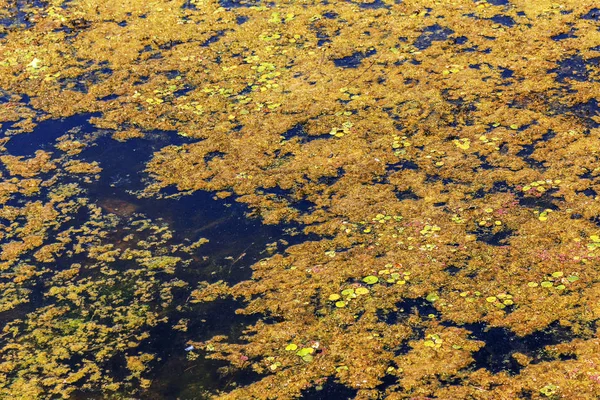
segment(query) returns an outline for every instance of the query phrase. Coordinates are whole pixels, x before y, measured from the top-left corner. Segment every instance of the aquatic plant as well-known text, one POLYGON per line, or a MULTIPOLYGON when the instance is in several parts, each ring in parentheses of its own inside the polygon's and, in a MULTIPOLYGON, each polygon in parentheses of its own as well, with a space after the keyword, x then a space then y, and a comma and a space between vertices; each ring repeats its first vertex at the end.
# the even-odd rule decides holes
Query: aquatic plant
POLYGON ((227 363, 227 371, 252 370, 254 379, 242 385, 228 384, 212 395, 223 399, 297 398, 310 389, 335 381, 362 398, 595 398, 600 393, 598 364, 598 199, 598 9, 593 1, 535 2, 522 1, 286 2, 267 3, 198 0, 182 2, 53 1, 22 6, 0 3, 2 23, 0 34, 1 121, 6 134, 0 152, 1 315, 24 310, 6 324, 0 339, 0 394, 9 397, 69 396, 78 391, 126 394, 153 391, 149 369, 161 360, 139 349, 151 329, 172 316, 179 332, 182 327, 174 299, 185 298, 195 306, 231 297, 240 302, 238 315, 253 315, 240 338, 220 334, 208 339, 189 329, 192 366, 204 356, 227 363), (192 258, 159 223, 133 214, 125 220, 103 209, 86 196, 86 184, 96 181, 103 164, 76 158, 87 137, 76 131, 59 140, 56 152, 41 149, 27 156, 12 154, 4 147, 45 120, 81 114, 96 113, 89 121, 122 141, 159 131, 175 131, 187 141, 158 148, 145 169, 151 178, 139 196, 159 200, 206 190, 244 204, 265 224, 297 224, 308 239, 277 251, 252 265, 252 278, 240 282, 219 280, 183 281, 176 272, 192 258), (497 328, 521 344, 499 353, 501 369, 486 357, 495 341, 488 333, 497 328), (105 366, 117 357, 128 372, 119 376, 105 366))

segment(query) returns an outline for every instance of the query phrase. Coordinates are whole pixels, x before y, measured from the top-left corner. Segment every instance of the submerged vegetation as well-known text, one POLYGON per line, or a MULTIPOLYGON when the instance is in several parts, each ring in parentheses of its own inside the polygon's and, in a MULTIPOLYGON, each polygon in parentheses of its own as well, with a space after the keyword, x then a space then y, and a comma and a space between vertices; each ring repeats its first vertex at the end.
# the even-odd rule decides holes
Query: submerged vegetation
POLYGON ((600 12, 595 1, 551 1, 499 0, 331 2, 205 0, 0 2, 0 207, 0 398, 156 398, 161 382, 155 371, 170 361, 156 339, 176 331, 186 339, 185 374, 214 359, 223 377, 220 387, 193 386, 194 396, 228 399, 292 399, 335 388, 356 399, 440 398, 444 399, 593 398, 600 396, 600 197, 600 106, 600 12), (135 204, 96 195, 106 153, 84 153, 106 135, 125 143, 152 137, 164 137, 145 164, 143 186, 131 188, 127 176, 114 176, 110 187, 124 187, 132 197, 161 204, 206 190, 217 199, 245 204, 250 218, 305 234, 293 243, 281 240, 271 243, 247 276, 233 273, 246 251, 232 258, 227 270, 198 274, 207 239, 178 234, 168 220, 146 216, 135 204), (223 333, 204 328, 195 312, 233 300, 242 327, 223 333), (43 123, 87 114, 94 133, 71 128, 49 139, 43 123), (20 138, 38 135, 53 145, 35 147, 20 138))

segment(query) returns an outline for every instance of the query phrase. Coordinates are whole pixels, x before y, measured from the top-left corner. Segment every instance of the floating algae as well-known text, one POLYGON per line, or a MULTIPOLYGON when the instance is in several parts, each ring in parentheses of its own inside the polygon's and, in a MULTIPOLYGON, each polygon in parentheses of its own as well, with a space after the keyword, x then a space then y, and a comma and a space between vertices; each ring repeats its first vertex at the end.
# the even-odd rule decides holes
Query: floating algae
POLYGON ((186 141, 170 142, 153 151, 140 197, 163 201, 201 191, 245 204, 262 223, 300 227, 307 236, 296 244, 277 243, 252 266, 252 277, 238 282, 178 280, 178 270, 189 270, 192 257, 168 225, 150 220, 142 233, 135 230, 136 208, 88 199, 85 187, 101 175, 101 160, 77 159, 78 143, 86 143, 86 134, 72 131, 55 149, 35 149, 26 155, 2 149, 0 195, 1 286, 0 391, 4 397, 46 397, 82 393, 148 396, 161 384, 150 373, 166 360, 139 349, 153 328, 171 319, 180 333, 188 325, 177 308, 237 299, 239 316, 248 316, 242 334, 204 336, 201 330, 186 330, 196 351, 187 352, 191 370, 204 358, 221 361, 226 383, 207 394, 226 399, 309 397, 319 388, 335 387, 358 398, 594 398, 600 395, 600 359, 597 352, 600 287, 598 279, 600 110, 598 9, 593 1, 475 1, 278 2, 195 0, 163 2, 54 2, 25 4, 0 1, 0 115, 6 146, 51 119, 87 114, 95 128, 110 130, 116 140, 125 141, 158 131, 175 133, 186 141), (507 331, 519 345, 499 364, 516 367, 495 369, 479 359, 494 343, 493 330, 507 331), (544 348, 530 345, 540 336, 552 338, 544 348))

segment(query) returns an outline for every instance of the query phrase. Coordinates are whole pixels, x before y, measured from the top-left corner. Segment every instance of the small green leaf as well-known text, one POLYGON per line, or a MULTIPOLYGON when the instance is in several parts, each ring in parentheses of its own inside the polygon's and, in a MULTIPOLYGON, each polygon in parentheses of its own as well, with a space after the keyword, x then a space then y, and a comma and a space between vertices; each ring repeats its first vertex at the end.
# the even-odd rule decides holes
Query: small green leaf
POLYGON ((312 354, 314 351, 315 350, 311 347, 307 348, 303 348, 299 350, 296 354, 297 355, 301 357, 303 357, 312 354))
POLYGON ((432 292, 427 295, 426 300, 432 303, 438 300, 439 298, 439 296, 435 293, 432 292))

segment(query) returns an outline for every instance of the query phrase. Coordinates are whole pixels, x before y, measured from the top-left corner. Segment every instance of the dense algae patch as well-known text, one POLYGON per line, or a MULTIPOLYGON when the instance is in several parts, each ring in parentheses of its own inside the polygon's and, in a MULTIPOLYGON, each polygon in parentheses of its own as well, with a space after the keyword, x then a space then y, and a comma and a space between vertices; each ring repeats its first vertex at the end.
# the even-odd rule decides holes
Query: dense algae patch
MULTIPOLYGON (((219 372, 229 377, 221 387, 196 388, 201 395, 235 399, 311 397, 328 390, 362 398, 509 398, 596 397, 600 391, 597 320, 600 316, 598 272, 598 104, 597 10, 592 2, 461 1, 268 3, 191 0, 183 2, 52 2, 27 6, 2 1, 0 41, 1 118, 5 137, 0 158, 2 332, 0 367, 2 394, 10 397, 66 395, 80 393, 152 396, 162 384, 150 372, 169 361, 143 346, 162 325, 189 333, 188 374, 204 357, 221 362, 219 372), (91 124, 123 142, 160 132, 174 132, 185 140, 166 140, 145 163, 147 177, 132 195, 165 203, 204 190, 223 200, 243 202, 262 223, 303 229, 302 241, 273 243, 241 281, 193 271, 203 246, 202 235, 179 236, 169 223, 138 215, 135 206, 91 197, 104 168, 97 152, 82 153, 92 138, 75 129, 59 140, 56 149, 33 148, 23 154, 10 145, 45 121, 79 114, 92 115, 91 124), (241 332, 215 332, 207 337, 192 321, 194 308, 219 304, 220 298, 236 298, 245 325, 241 332), (494 347, 487 332, 503 332, 515 344, 509 360, 491 368, 480 360, 494 347), (529 338, 552 329, 567 333, 534 352, 527 352, 529 338), (577 34, 555 40, 567 27, 577 34)), ((116 173, 113 187, 127 190, 132 180, 116 173)), ((229 270, 239 265, 233 256, 229 270)))

